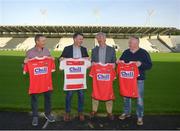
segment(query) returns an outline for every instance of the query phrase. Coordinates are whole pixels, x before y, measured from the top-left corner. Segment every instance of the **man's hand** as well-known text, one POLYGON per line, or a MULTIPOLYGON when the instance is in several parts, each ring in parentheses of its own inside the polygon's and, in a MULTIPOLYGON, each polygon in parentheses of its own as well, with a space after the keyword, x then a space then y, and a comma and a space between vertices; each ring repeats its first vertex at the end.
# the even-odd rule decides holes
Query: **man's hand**
POLYGON ((59 61, 61 61, 65 58, 61 57, 60 56, 59 61))
POLYGON ((116 64, 113 63, 113 67, 115 70, 116 64))
POLYGON ((55 60, 55 58, 51 56, 49 57, 53 60, 55 60))
POLYGON ((27 63, 29 59, 27 58, 25 58, 24 61, 24 63, 27 63))
POLYGON ((134 62, 136 63, 137 67, 139 67, 143 64, 139 61, 134 62))
POLYGON ((91 58, 89 57, 82 57, 84 58, 90 61, 91 61, 91 58))
POLYGON ((93 65, 97 62, 92 62, 92 66, 93 65))
POLYGON ((50 59, 55 60, 55 58, 51 56, 46 57, 45 55, 45 57, 50 59))
POLYGON ((116 62, 116 64, 123 62, 124 64, 124 60, 119 60, 119 58, 116 62))

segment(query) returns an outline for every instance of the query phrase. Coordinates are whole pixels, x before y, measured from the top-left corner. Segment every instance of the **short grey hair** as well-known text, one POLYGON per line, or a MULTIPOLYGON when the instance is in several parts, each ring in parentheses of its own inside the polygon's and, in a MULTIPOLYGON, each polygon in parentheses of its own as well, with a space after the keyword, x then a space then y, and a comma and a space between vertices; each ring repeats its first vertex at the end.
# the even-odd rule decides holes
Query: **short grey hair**
POLYGON ((96 37, 101 36, 105 37, 106 39, 106 34, 102 32, 100 32, 96 34, 96 37))
POLYGON ((139 44, 139 41, 140 43, 139 37, 135 36, 130 36, 130 40, 132 38, 137 40, 139 44))

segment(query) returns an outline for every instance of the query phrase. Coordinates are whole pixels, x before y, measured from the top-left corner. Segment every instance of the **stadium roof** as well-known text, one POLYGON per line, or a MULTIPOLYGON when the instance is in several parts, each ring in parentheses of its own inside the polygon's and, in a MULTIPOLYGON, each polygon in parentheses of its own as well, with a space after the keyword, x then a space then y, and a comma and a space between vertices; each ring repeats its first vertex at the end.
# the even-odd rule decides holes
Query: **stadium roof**
POLYGON ((33 35, 38 33, 42 33, 48 35, 54 36, 58 36, 71 35, 76 32, 80 32, 84 34, 86 36, 93 36, 98 32, 102 32, 107 33, 108 36, 128 35, 139 35, 143 36, 160 35, 164 35, 171 34, 177 31, 177 29, 176 28, 160 27, 134 27, 116 26, 0 26, 0 34, 1 36, 12 35, 33 35))

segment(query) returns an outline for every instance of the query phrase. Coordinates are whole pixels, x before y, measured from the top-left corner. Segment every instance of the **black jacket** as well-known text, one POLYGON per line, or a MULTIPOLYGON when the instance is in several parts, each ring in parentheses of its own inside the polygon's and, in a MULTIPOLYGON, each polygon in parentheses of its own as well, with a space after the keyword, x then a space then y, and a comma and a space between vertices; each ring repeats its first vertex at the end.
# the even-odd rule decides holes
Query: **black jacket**
MULTIPOLYGON (((61 57, 68 58, 73 58, 73 45, 69 45, 71 46, 66 46, 63 51, 59 58, 61 57)), ((85 47, 82 46, 80 47, 81 51, 82 57, 89 57, 87 50, 85 47)))

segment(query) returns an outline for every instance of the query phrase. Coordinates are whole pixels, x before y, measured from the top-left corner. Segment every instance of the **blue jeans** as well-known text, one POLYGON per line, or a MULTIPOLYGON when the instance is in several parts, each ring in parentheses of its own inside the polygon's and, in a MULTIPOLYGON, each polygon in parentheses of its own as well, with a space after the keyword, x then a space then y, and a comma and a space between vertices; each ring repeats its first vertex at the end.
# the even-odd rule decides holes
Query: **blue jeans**
MULTIPOLYGON (((138 88, 139 98, 138 96, 137 101, 136 114, 138 118, 142 118, 144 114, 144 104, 143 100, 144 96, 144 80, 140 80, 136 81, 138 82, 138 88)), ((124 97, 124 109, 123 109, 125 114, 131 114, 131 98, 127 97, 124 97)))
POLYGON ((66 94, 66 98, 65 103, 66 101, 66 108, 65 106, 66 113, 70 113, 71 111, 71 100, 74 92, 77 92, 78 94, 78 110, 79 114, 81 112, 83 112, 84 100, 84 95, 83 90, 79 90, 75 91, 67 91, 66 94))

